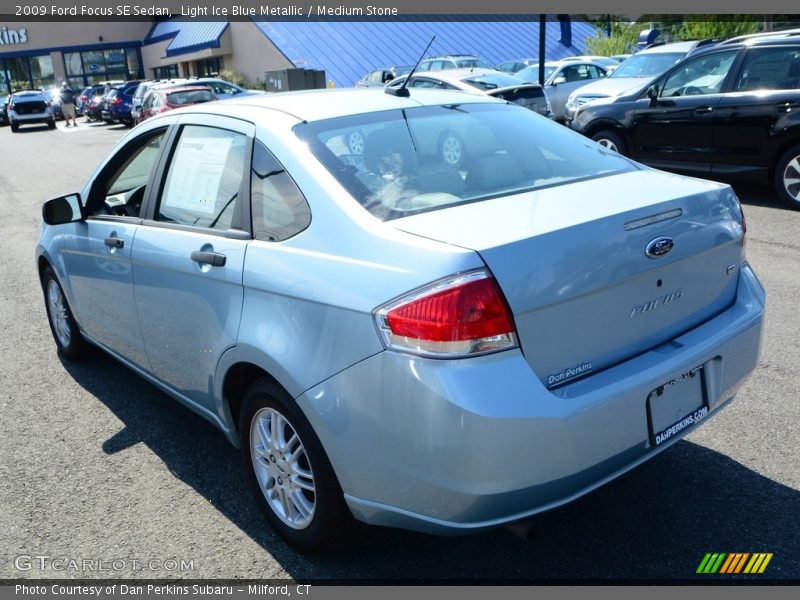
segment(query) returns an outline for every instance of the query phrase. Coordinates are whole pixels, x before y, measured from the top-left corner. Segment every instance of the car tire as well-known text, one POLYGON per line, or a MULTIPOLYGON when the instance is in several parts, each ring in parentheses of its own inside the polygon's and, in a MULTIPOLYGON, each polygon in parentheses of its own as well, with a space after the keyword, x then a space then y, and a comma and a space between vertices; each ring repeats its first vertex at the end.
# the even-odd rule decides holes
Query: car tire
POLYGON ((451 166, 458 167, 464 163, 466 158, 466 147, 460 136, 453 132, 447 131, 440 137, 438 145, 439 155, 444 163, 451 166))
POLYGON ((56 122, 53 120, 49 121, 48 120, 47 124, 50 129, 55 129, 56 127, 56 122))
POLYGON ((627 156, 627 147, 624 140, 620 134, 612 130, 602 130, 592 135, 591 139, 606 148, 614 151, 622 155, 627 156))
POLYGON ((11 123, 10 126, 11 130, 13 133, 17 133, 19 130, 19 124, 15 123, 11 123))
POLYGON ((71 311, 62 288, 52 268, 48 265, 42 273, 42 285, 49 325, 59 353, 64 358, 73 361, 83 359, 87 354, 90 346, 83 337, 71 311))
POLYGON ((795 210, 800 210, 800 144, 787 150, 781 157, 776 166, 774 177, 774 186, 779 199, 787 206, 795 210))
POLYGON ((365 138, 362 132, 358 130, 350 132, 347 136, 347 142, 349 153, 355 155, 361 155, 364 153, 365 143, 365 138))
POLYGON ((332 467, 316 434, 300 408, 286 392, 272 380, 265 377, 254 382, 244 395, 239 426, 241 452, 252 490, 263 513, 276 532, 289 544, 300 551, 312 553, 327 553, 346 544, 357 529, 357 524, 345 502, 343 493, 332 467))

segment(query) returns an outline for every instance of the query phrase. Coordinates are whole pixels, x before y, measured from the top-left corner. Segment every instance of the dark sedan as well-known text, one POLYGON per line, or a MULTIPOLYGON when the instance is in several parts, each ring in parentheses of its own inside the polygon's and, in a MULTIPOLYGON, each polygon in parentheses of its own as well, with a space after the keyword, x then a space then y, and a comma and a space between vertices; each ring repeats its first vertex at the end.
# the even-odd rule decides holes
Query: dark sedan
POLYGON ((7 111, 7 108, 9 96, 0 96, 0 126, 6 126, 9 122, 7 111))
POLYGON ((724 44, 706 49, 685 60, 643 87, 613 99, 596 100, 580 108, 571 127, 603 145, 654 167, 701 176, 771 181, 780 199, 789 207, 800 210, 800 38, 789 36, 772 35, 750 39, 745 43, 724 44))

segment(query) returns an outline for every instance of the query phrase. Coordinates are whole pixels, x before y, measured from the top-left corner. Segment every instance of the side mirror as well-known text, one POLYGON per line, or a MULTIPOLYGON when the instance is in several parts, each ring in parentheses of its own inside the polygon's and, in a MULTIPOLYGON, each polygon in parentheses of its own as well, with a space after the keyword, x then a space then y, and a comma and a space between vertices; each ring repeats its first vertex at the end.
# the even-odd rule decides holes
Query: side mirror
POLYGON ((657 101, 659 93, 659 89, 657 85, 651 85, 647 90, 647 95, 651 102, 651 103, 655 103, 657 101))
POLYGON ((51 199, 47 201, 43 204, 42 211, 43 221, 49 225, 57 225, 79 221, 83 219, 80 195, 76 193, 51 199))

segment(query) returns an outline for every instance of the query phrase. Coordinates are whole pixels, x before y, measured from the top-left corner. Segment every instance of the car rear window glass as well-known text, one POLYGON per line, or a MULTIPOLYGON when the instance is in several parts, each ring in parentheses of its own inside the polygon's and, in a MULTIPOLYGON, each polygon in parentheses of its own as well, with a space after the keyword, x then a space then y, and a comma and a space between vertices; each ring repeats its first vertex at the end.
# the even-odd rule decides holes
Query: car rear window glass
POLYGON ((776 47, 774 48, 765 48, 751 49, 746 56, 744 64, 735 87, 736 91, 746 91, 764 89, 800 89, 800 47, 776 47))
POLYGON ((294 130, 315 155, 364 208, 380 219, 387 220, 450 206, 636 169, 629 161, 587 139, 527 109, 514 105, 471 103, 387 111, 343 117, 298 125, 294 130))
POLYGON ((186 105, 212 101, 216 99, 210 90, 191 90, 189 91, 182 91, 172 92, 167 95, 167 103, 174 105, 186 105))
POLYGON ((499 87, 505 87, 510 86, 519 85, 523 82, 521 80, 513 76, 498 73, 497 75, 492 74, 488 75, 482 75, 473 77, 469 77, 463 80, 466 83, 482 90, 488 90, 495 89, 499 87))

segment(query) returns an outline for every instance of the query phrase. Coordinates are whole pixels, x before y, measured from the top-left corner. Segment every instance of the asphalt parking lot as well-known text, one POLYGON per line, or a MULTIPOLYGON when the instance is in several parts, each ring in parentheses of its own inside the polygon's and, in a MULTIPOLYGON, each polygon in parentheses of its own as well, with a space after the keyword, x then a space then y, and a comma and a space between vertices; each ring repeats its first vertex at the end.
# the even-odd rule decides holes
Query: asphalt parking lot
MULTIPOLYGON (((121 126, 89 125, 81 118, 79 128, 26 128, 13 135, 8 127, 0 128, 0 457, 0 579, 37 578, 276 578, 383 581, 456 580, 677 580, 720 575, 694 575, 706 552, 774 552, 765 575, 732 577, 800 580, 800 536, 796 533, 800 506, 800 370, 800 301, 800 213, 781 208, 767 187, 736 188, 744 203, 748 227, 747 252, 769 295, 761 364, 730 407, 688 438, 638 469, 578 501, 535 518, 532 539, 527 543, 502 530, 471 537, 443 538, 369 527, 353 547, 332 557, 302 557, 282 543, 263 521, 246 485, 239 455, 216 429, 104 354, 79 365, 60 362, 49 331, 34 262, 43 199, 79 189, 96 165, 128 130, 121 126), (54 568, 56 558, 81 562, 80 570, 54 568)), ((539 456, 509 457, 523 463, 539 456)))

